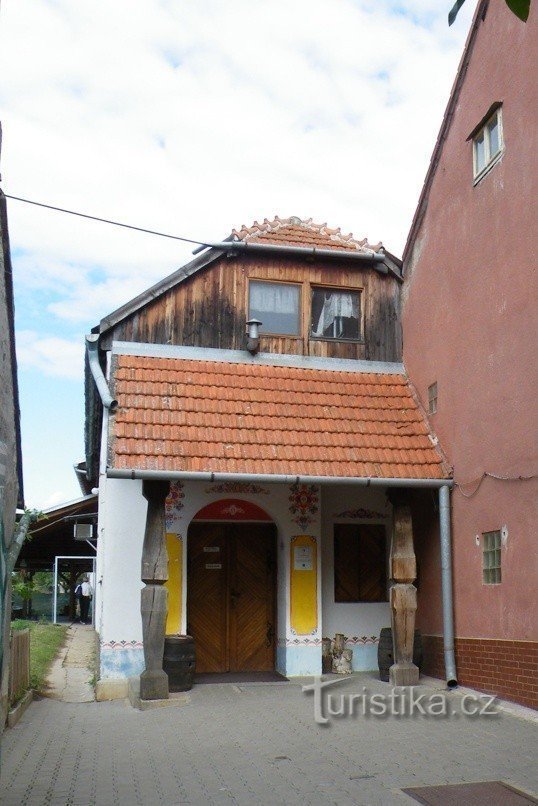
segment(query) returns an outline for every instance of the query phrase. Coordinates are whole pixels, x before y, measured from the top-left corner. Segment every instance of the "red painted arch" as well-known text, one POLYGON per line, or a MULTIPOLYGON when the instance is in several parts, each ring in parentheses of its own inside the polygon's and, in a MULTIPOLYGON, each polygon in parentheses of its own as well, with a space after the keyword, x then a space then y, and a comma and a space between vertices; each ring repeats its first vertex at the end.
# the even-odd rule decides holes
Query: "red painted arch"
POLYGON ((272 518, 259 506, 251 502, 238 499, 224 499, 210 503, 197 512, 192 521, 245 521, 272 522, 272 518))

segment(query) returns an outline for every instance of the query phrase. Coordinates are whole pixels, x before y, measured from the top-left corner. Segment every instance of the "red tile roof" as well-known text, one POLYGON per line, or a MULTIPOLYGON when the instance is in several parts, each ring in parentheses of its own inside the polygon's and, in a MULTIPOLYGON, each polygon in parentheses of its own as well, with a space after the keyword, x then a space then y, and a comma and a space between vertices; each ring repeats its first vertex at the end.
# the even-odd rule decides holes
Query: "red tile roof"
POLYGON ((240 230, 232 230, 233 239, 254 242, 266 242, 299 246, 312 246, 320 248, 360 251, 366 253, 378 252, 382 247, 381 243, 373 245, 369 244, 366 238, 361 241, 354 239, 351 233, 346 235, 342 233, 340 228, 332 229, 325 224, 315 224, 311 218, 304 220, 297 217, 293 217, 282 219, 277 216, 270 222, 266 217, 262 223, 255 221, 251 227, 242 226, 240 230))
POLYGON ((111 467, 128 469, 387 478, 445 478, 449 474, 430 438, 426 421, 418 408, 404 375, 336 371, 173 358, 118 355, 114 375, 114 394, 120 405, 111 420, 111 467))

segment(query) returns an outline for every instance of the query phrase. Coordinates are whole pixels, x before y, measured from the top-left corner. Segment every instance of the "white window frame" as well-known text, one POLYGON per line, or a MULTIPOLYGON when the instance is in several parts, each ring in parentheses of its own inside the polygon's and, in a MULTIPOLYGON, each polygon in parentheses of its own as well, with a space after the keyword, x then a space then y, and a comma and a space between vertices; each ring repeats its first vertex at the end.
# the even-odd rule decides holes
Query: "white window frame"
POLYGON ((504 139, 502 117, 502 107, 498 106, 494 111, 473 135, 472 141, 473 149, 473 170, 474 184, 477 184, 489 171, 501 157, 504 151, 504 139), (499 135, 499 148, 493 155, 491 152, 491 144, 490 140, 489 127, 491 123, 496 117, 499 135), (478 168, 477 161, 477 141, 483 136, 484 143, 485 161, 481 168, 478 168))
POLYGON ((482 533, 482 568, 483 584, 488 585, 492 585, 501 584, 502 580, 502 532, 501 529, 482 533))

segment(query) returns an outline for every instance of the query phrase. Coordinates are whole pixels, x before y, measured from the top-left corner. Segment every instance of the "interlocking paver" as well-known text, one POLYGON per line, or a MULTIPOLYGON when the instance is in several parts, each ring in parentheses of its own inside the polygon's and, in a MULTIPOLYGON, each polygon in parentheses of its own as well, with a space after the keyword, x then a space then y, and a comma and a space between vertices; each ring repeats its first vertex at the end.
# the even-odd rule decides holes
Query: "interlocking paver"
MULTIPOLYGON (((302 693, 299 684, 234 686, 224 684, 194 687, 188 706, 139 712, 122 701, 103 703, 65 703, 45 698, 33 703, 16 727, 4 733, 2 759, 2 803, 6 805, 98 806, 172 804, 349 804, 369 806, 397 806, 411 801, 399 791, 403 787, 485 780, 507 780, 527 790, 536 790, 537 722, 505 713, 493 718, 388 718, 361 717, 335 719, 328 728, 314 723, 312 697, 302 693)), ((344 682, 342 692, 360 692, 366 683, 371 694, 390 691, 389 686, 363 674, 344 682)))

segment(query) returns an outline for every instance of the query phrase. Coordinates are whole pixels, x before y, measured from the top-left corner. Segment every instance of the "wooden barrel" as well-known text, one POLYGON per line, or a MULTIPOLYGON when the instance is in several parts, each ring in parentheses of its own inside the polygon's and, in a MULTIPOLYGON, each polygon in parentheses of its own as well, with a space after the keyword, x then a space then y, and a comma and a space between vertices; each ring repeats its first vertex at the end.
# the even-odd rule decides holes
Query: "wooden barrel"
MULTIPOLYGON (((380 637, 378 647, 378 663, 380 679, 385 682, 389 682, 389 670, 394 662, 393 653, 392 628, 381 628, 380 637)), ((415 630, 414 638, 413 657, 413 663, 421 670, 423 659, 422 639, 420 630, 415 630)))
POLYGON ((322 641, 322 674, 332 673, 332 664, 331 643, 331 639, 323 638, 322 641))
POLYGON ((163 669, 167 673, 169 680, 169 691, 174 692, 187 691, 191 689, 194 681, 195 665, 195 647, 194 640, 191 636, 183 635, 166 635, 163 660, 163 669))

